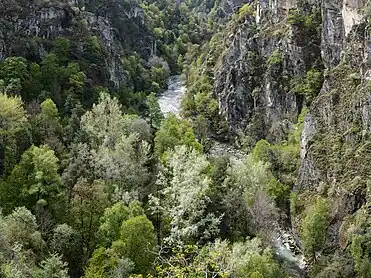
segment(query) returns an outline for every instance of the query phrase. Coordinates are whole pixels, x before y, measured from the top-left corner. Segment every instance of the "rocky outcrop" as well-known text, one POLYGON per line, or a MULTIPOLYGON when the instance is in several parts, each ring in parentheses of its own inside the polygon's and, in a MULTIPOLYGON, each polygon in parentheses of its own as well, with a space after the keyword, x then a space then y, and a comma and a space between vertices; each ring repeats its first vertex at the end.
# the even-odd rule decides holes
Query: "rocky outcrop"
MULTIPOLYGON (((313 161, 322 156, 314 151, 313 143, 319 145, 325 131, 338 139, 339 148, 345 148, 343 144, 352 144, 355 149, 369 140, 370 128, 370 91, 369 74, 371 67, 370 36, 365 19, 359 10, 365 5, 365 1, 338 1, 336 8, 329 3, 334 1, 324 1, 322 14, 324 15, 322 34, 322 58, 327 69, 327 74, 320 94, 311 106, 305 122, 302 137, 302 165, 298 181, 298 187, 309 187, 318 185, 320 178, 313 171, 309 171, 307 165, 311 165, 322 171, 322 180, 328 183, 340 182, 345 177, 334 171, 333 165, 322 165, 313 161), (349 22, 354 22, 350 26, 349 22), (343 13, 345 8, 347 12, 343 13)), ((338 157, 340 161, 346 162, 344 157, 338 157)))
MULTIPOLYGON (((248 134, 254 142, 262 138, 266 138, 273 142, 277 142, 283 139, 292 123, 296 121, 304 102, 303 96, 293 91, 289 81, 296 77, 305 76, 307 71, 314 67, 321 67, 321 63, 318 59, 320 53, 319 42, 319 34, 315 27, 306 27, 300 22, 294 22, 288 23, 287 15, 298 7, 296 1, 284 1, 277 3, 269 1, 258 1, 256 14, 245 17, 242 24, 237 22, 235 28, 231 30, 226 43, 228 47, 220 68, 217 69, 213 91, 219 102, 219 110, 224 115, 232 134, 243 133, 248 134)), ((302 16, 309 15, 316 12, 316 7, 314 4, 308 11, 304 10, 302 16)))
POLYGON ((249 4, 253 2, 253 0, 228 0, 206 1, 199 0, 197 1, 193 1, 192 7, 194 11, 206 18, 206 17, 210 16, 214 20, 221 23, 226 23, 232 14, 246 3, 249 4))
POLYGON ((371 155, 371 13, 366 0, 280 1, 262 1, 257 1, 256 12, 236 21, 226 39, 226 46, 221 65, 217 70, 213 90, 214 96, 218 99, 220 113, 225 117, 230 132, 237 134, 241 132, 252 139, 252 144, 263 137, 271 142, 279 142, 286 137, 286 132, 295 121, 302 107, 307 106, 309 111, 305 119, 301 138, 300 167, 294 190, 298 195, 300 208, 293 220, 294 232, 299 233, 298 224, 305 214, 305 210, 318 195, 326 198, 331 208, 331 216, 327 243, 324 248, 330 257, 333 250, 340 249, 345 250, 355 233, 363 234, 368 226, 360 218, 367 219, 370 215, 371 198, 369 192, 371 176, 371 167, 368 162, 371 155), (324 74, 320 84, 309 89, 308 85, 313 79, 310 74, 313 69, 324 74), (315 12, 319 12, 320 19, 317 26, 315 12), (307 80, 302 83, 306 75, 307 80))
MULTIPOLYGON (((362 234, 367 225, 367 221, 354 221, 362 215, 366 220, 370 213, 371 198, 367 190, 370 179, 371 168, 368 162, 371 154, 371 93, 370 72, 371 68, 370 35, 370 21, 366 19, 361 9, 366 5, 366 1, 345 1, 323 1, 322 9, 323 21, 321 50, 323 63, 326 67, 324 84, 318 96, 311 105, 304 126, 301 141, 301 165, 295 190, 302 196, 321 195, 326 197, 331 207, 331 220, 326 247, 333 250, 338 249, 345 251, 355 234, 362 234)), ((308 205, 308 201, 303 201, 304 205, 308 205)))
POLYGON ((100 80, 105 86, 117 88, 126 84, 127 78, 120 56, 131 51, 138 53, 146 60, 152 53, 152 36, 149 30, 145 27, 143 11, 135 1, 119 1, 113 0, 101 2, 92 0, 84 2, 75 0, 52 0, 48 1, 40 0, 29 1, 17 0, 5 0, 0 3, 0 61, 7 57, 16 55, 25 57, 31 60, 39 60, 45 55, 51 42, 58 37, 65 37, 69 38, 74 48, 74 56, 79 57, 84 56, 84 46, 89 37, 95 36, 99 38, 99 42, 103 52, 105 71, 108 78, 104 80, 100 80))

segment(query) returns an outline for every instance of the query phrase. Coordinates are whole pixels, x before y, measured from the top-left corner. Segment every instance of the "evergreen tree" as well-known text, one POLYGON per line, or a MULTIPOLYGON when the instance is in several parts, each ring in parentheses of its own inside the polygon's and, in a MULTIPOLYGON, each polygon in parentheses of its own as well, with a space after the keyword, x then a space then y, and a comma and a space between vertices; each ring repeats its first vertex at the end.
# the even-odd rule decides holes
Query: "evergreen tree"
POLYGON ((150 125, 152 129, 153 128, 159 129, 163 120, 164 117, 162 113, 156 97, 155 93, 151 93, 151 94, 147 96, 147 103, 150 121, 150 125))
POLYGON ((327 202, 322 198, 317 198, 316 202, 312 206, 308 208, 306 215, 302 223, 302 238, 305 250, 308 255, 316 260, 316 252, 323 250, 328 234, 327 230, 329 225, 329 208, 327 202))

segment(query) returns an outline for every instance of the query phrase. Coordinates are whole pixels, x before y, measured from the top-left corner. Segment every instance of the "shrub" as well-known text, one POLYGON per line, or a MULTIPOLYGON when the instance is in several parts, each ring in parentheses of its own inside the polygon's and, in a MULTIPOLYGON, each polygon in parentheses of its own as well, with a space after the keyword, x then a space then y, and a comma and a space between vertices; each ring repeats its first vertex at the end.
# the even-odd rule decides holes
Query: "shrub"
POLYGON ((254 11, 250 4, 246 4, 242 6, 239 10, 239 20, 244 18, 244 17, 253 15, 254 13, 254 11))
POLYGON ((282 55, 280 51, 279 50, 275 50, 277 51, 274 51, 270 57, 269 57, 267 61, 268 65, 268 66, 272 66, 281 64, 283 61, 282 55))
POLYGON ((323 198, 318 198, 315 204, 308 208, 307 212, 302 224, 302 238, 306 253, 314 258, 316 258, 315 252, 322 250, 327 238, 327 231, 329 224, 329 210, 328 203, 323 198))

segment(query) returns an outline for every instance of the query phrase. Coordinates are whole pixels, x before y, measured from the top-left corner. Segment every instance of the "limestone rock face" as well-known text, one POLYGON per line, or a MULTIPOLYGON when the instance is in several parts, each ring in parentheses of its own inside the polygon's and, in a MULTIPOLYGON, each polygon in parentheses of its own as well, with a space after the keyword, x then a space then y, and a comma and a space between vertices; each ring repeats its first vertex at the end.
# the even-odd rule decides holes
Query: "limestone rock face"
MULTIPOLYGON (((260 0, 257 5, 256 16, 249 16, 230 35, 226 44, 229 46, 223 57, 222 63, 216 74, 213 93, 219 99, 219 107, 227 122, 231 133, 236 134, 242 132, 252 137, 255 141, 265 137, 274 143, 284 138, 286 132, 290 125, 295 122, 303 106, 303 97, 294 93, 290 87, 290 80, 296 76, 305 76, 306 72, 314 65, 320 66, 319 30, 305 30, 300 26, 287 24, 287 14, 298 7, 295 1, 270 1, 260 0)), ((317 7, 313 5, 313 10, 317 7)))
POLYGON ((0 61, 9 56, 17 55, 38 60, 45 55, 49 42, 61 36, 68 37, 74 46, 77 55, 82 55, 83 45, 90 36, 97 36, 105 57, 104 64, 108 75, 103 85, 117 88, 126 84, 127 78, 120 57, 128 49, 137 52, 146 60, 152 53, 152 37, 150 31, 144 26, 144 12, 135 1, 124 1, 110 0, 105 2, 93 0, 83 2, 75 0, 35 0, 31 1, 17 0, 5 0, 0 2, 0 61))
MULTIPOLYGON (((342 1, 324 1, 322 6, 323 22, 321 47, 323 60, 327 70, 324 83, 319 95, 311 107, 306 119, 302 136, 302 164, 298 181, 298 187, 317 187, 320 180, 329 183, 349 180, 353 177, 342 174, 347 171, 347 165, 341 165, 343 171, 335 170, 332 163, 323 163, 319 148, 323 147, 322 152, 326 151, 323 134, 326 132, 338 138, 339 153, 348 143, 353 145, 354 150, 369 142, 370 127, 371 89, 369 82, 370 78, 369 73, 371 68, 370 57, 370 32, 365 18, 360 12, 366 1, 350 0, 342 1), (309 169, 313 167, 318 169, 315 171, 309 169), (323 173, 317 176, 319 170, 323 173)), ((337 163, 341 164, 354 158, 348 153, 349 157, 339 157, 337 163)), ((327 150, 329 156, 333 155, 333 151, 327 150)), ((357 174, 362 175, 362 171, 357 174)))
MULTIPOLYGON (((369 5, 367 0, 279 1, 259 0, 256 6, 256 14, 248 16, 236 25, 228 37, 221 64, 217 69, 213 89, 214 96, 218 99, 220 111, 228 124, 229 131, 233 134, 241 133, 252 138, 253 143, 263 138, 273 143, 280 142, 285 139, 289 128, 295 122, 303 106, 307 106, 310 110, 305 117, 301 139, 300 154, 301 160, 296 184, 293 189, 298 195, 304 207, 310 204, 312 198, 320 195, 326 198, 331 205, 331 224, 329 228, 328 248, 338 249, 345 242, 349 242, 351 236, 345 228, 356 223, 349 223, 359 211, 370 211, 371 199, 369 192, 371 145, 371 23, 370 10, 364 8, 369 5), (305 77, 314 68, 323 71, 323 79, 311 101, 292 86, 296 79, 305 77), (320 19, 318 26, 311 26, 310 21, 318 11, 320 19)), ((294 226, 295 232, 300 231, 294 226)))

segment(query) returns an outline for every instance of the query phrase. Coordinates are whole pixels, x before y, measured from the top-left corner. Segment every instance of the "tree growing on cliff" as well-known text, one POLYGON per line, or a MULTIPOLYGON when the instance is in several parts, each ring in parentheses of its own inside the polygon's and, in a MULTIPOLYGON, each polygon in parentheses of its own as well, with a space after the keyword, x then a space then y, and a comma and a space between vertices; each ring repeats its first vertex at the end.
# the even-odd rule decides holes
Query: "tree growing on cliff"
POLYGON ((307 213, 302 223, 302 238, 306 254, 316 260, 316 252, 321 251, 326 241, 327 235, 327 231, 329 224, 329 208, 327 203, 323 198, 318 198, 315 203, 307 210, 307 213))

